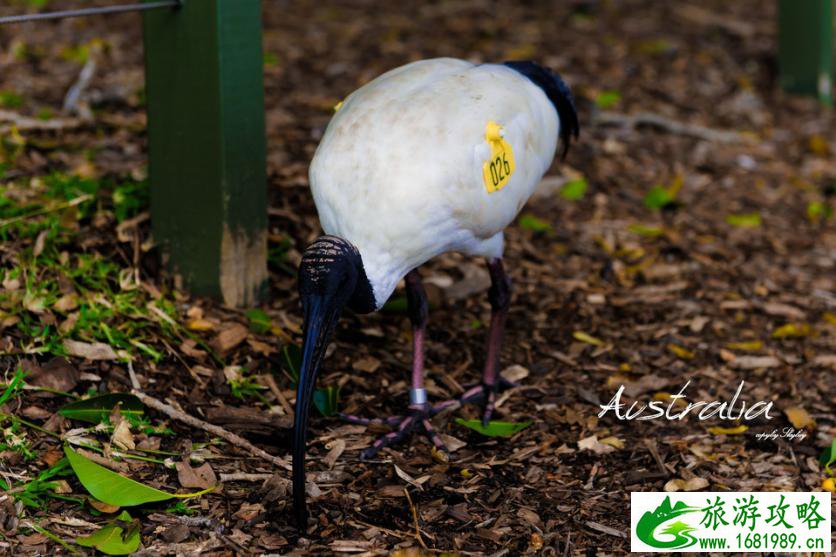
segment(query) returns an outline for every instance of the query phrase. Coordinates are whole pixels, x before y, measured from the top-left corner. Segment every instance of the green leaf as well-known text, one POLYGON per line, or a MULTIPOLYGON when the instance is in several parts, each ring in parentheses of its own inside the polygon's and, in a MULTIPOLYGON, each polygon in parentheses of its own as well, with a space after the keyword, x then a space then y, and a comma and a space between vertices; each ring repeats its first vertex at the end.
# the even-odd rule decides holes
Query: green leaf
POLYGON ((762 221, 760 213, 756 212, 751 213, 737 214, 731 214, 726 216, 726 223, 735 227, 752 228, 759 227, 762 221))
POLYGON ((120 412, 123 416, 129 416, 138 417, 144 415, 144 407, 141 401, 133 395, 125 393, 110 393, 96 396, 73 402, 59 409, 58 413, 64 417, 96 424, 100 423, 108 417, 116 406, 121 403, 120 412))
POLYGON ((645 195, 644 202, 645 206, 652 209, 660 209, 675 202, 675 195, 673 194, 667 189, 661 186, 655 186, 645 195))
POLYGON ((338 386, 328 386, 328 387, 316 389, 313 394, 313 402, 321 414, 326 417, 330 417, 337 413, 338 407, 340 387, 338 386))
POLYGON ((279 58, 275 53, 269 52, 263 52, 263 63, 265 67, 276 66, 279 62, 279 58))
POLYGON ((833 474, 830 469, 830 465, 836 462, 836 437, 832 442, 830 447, 825 448, 823 452, 820 457, 821 464, 825 467, 825 471, 829 474, 833 474))
POLYGON ((469 428, 483 435, 490 437, 510 437, 528 427, 533 423, 530 421, 514 423, 512 422, 490 421, 487 427, 483 426, 481 420, 467 420, 460 418, 456 418, 456 423, 469 428))
POLYGON ((293 344, 287 344, 282 348, 282 353, 285 370, 293 383, 298 384, 302 360, 302 354, 300 346, 293 344))
POLYGON ((18 366, 11 381, 0 396, 0 406, 15 396, 24 379, 26 374, 21 367, 18 366))
POLYGON ((833 213, 829 204, 821 201, 813 201, 808 204, 807 209, 807 215, 809 220, 814 223, 817 223, 823 220, 827 220, 831 218, 833 213))
POLYGON ((12 91, 4 90, 0 92, 0 107, 9 108, 18 108, 22 106, 23 102, 23 98, 18 94, 12 91))
POLYGON ((519 226, 524 229, 530 230, 534 232, 543 233, 548 233, 553 230, 551 225, 546 221, 531 214, 525 214, 519 218, 519 226))
POLYGON ((619 91, 613 90, 608 90, 600 93, 595 99, 595 103, 599 109, 605 109, 611 108, 616 105, 621 101, 621 96, 619 91))
POLYGON ((627 227, 629 231, 638 235, 646 237, 656 237, 664 235, 664 231, 661 227, 639 224, 632 224, 627 227))
MULTIPOLYGON (((328 417, 336 414, 338 410, 339 394, 340 389, 339 386, 327 386, 329 387, 315 389, 313 395, 313 403, 322 415, 328 417)), ((301 348, 297 345, 290 344, 284 346, 282 352, 285 370, 295 387, 298 383, 302 357, 301 348)))
POLYGON ((637 46, 637 49, 641 54, 654 55, 665 53, 674 49, 673 45, 664 39, 656 39, 654 40, 648 40, 640 42, 637 46))
POLYGON ((116 520, 104 526, 89 536, 78 538, 74 541, 81 546, 94 548, 108 555, 128 555, 136 551, 140 544, 140 531, 138 521, 134 521, 128 513, 123 511, 116 520))
POLYGON ((253 309, 246 312, 246 315, 249 320, 249 327, 252 332, 259 334, 265 334, 271 330, 272 326, 272 320, 264 311, 257 309, 253 309))
POLYGON ((565 199, 575 201, 582 199, 587 191, 588 184, 585 178, 580 178, 578 179, 572 180, 563 185, 560 191, 560 195, 565 199))
POLYGON ((126 507, 167 500, 173 498, 192 498, 213 491, 213 488, 187 494, 172 494, 145 485, 110 470, 88 459, 68 446, 64 446, 64 451, 69 463, 80 482, 90 494, 101 502, 120 507, 126 507))
POLYGON ((74 472, 85 489, 98 500, 113 506, 126 507, 140 505, 145 503, 168 500, 176 496, 147 486, 110 470, 90 460, 78 453, 68 446, 65 446, 64 451, 74 472))
POLYGON ((384 305, 381 311, 388 313, 405 313, 408 309, 408 304, 406 296, 399 296, 389 299, 384 305))

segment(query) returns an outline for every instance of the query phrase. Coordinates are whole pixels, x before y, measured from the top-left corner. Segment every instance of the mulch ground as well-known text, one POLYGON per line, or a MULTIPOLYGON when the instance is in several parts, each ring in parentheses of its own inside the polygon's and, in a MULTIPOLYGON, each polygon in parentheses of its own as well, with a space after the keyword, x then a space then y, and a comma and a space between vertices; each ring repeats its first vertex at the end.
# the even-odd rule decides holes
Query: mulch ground
MULTIPOLYGON (((159 503, 138 511, 145 554, 323 553, 419 554, 421 547, 465 554, 561 554, 618 555, 628 552, 630 491, 691 490, 820 490, 824 474, 817 457, 836 435, 836 230, 827 215, 836 189, 836 124, 833 113, 810 99, 788 96, 777 88, 775 2, 662 3, 646 1, 501 4, 478 1, 432 3, 406 8, 398 3, 265 2, 265 73, 269 160, 271 278, 267 327, 252 327, 252 316, 177 291, 160 266, 142 210, 128 233, 114 216, 80 215, 69 252, 94 252, 133 270, 148 297, 172 299, 172 317, 187 334, 147 333, 159 359, 138 352, 132 363, 144 391, 194 416, 226 427, 275 455, 289 455, 288 411, 294 395, 281 348, 299 342, 300 315, 293 271, 302 250, 320 232, 307 181, 307 166, 337 101, 381 72, 413 60, 447 55, 479 61, 534 58, 558 70, 576 93, 582 135, 564 163, 556 161, 537 196, 507 233, 506 265, 515 284, 502 363, 522 385, 502 399, 497 418, 533 424, 510 439, 487 439, 455 423, 454 417, 476 417, 479 409, 465 408, 434 423, 455 450, 449 463, 437 462, 421 436, 363 463, 357 455, 380 433, 313 414, 308 466, 320 494, 311 504, 314 520, 301 538, 291 518, 286 471, 153 411, 152 424, 166 423, 173 436, 134 431, 137 443, 208 463, 221 488, 168 513, 159 503), (627 421, 597 414, 623 384, 627 400, 664 402, 687 385, 685 402, 730 400, 742 380, 744 401, 774 400, 771 418, 744 423, 711 419, 627 421), (805 430, 805 438, 761 440, 756 435, 789 427, 805 430), (588 186, 581 199, 565 199, 560 188, 583 177, 588 186), (623 115, 651 114, 635 122, 623 115)), ((93 123, 29 131, 1 181, 13 203, 55 171, 116 183, 144 179, 145 151, 140 20, 131 15, 0 28, 0 90, 16 90, 23 102, 5 110, 43 122, 47 107, 59 123, 63 96, 79 75, 78 46, 94 51, 98 63, 84 101, 93 111, 93 123)), ((432 303, 427 346, 428 390, 433 399, 449 398, 480 376, 489 311, 483 262, 447 254, 423 268, 432 303)), ((399 413, 404 408, 411 355, 409 322, 397 305, 390 311, 342 319, 320 383, 340 387, 340 410, 372 417, 399 413)), ((69 541, 106 520, 86 504, 53 499, 35 508, 0 494, 0 550, 17 555, 67 552, 32 527, 33 523, 69 541)), ((129 370, 120 358, 93 361, 79 353, 61 364, 62 390, 77 393, 130 391, 129 370)), ((62 442, 35 429, 25 429, 32 456, 9 449, 0 455, 0 476, 18 485, 53 464, 62 442)), ((15 321, 2 321, 7 381, 21 359, 36 381, 59 348, 35 343, 15 321)), ((4 409, 61 435, 78 426, 53 414, 67 399, 31 389, 9 402, 4 409)), ((131 461, 126 471, 140 480, 172 491, 195 482, 163 466, 131 461)), ((3 269, 12 270, 39 239, 4 234, 3 269)), ((31 318, 56 327, 72 312, 30 307, 31 318)), ((69 475, 66 494, 82 497, 85 490, 69 475)), ((99 209, 113 212, 107 197, 99 209)))

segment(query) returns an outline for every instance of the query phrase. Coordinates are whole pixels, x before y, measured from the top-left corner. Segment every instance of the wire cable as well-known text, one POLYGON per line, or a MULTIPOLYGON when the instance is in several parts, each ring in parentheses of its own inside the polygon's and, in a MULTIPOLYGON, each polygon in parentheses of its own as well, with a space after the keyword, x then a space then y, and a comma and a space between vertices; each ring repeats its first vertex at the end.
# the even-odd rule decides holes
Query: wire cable
POLYGON ((11 16, 0 16, 0 25, 69 18, 95 15, 142 11, 165 8, 174 8, 182 6, 182 0, 160 0, 160 1, 88 8, 50 12, 17 15, 11 16))

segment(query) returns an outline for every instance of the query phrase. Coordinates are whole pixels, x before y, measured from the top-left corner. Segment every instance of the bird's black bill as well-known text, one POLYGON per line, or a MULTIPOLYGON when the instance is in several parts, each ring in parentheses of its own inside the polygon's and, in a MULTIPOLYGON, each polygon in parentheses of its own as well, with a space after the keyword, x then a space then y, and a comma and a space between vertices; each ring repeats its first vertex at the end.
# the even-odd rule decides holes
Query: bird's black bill
POLYGON ((292 468, 294 513, 300 529, 305 529, 307 522, 305 475, 306 440, 309 412, 317 374, 332 330, 338 316, 339 310, 334 302, 325 297, 312 296, 304 300, 305 309, 304 339, 301 368, 299 372, 295 411, 292 457, 292 468))

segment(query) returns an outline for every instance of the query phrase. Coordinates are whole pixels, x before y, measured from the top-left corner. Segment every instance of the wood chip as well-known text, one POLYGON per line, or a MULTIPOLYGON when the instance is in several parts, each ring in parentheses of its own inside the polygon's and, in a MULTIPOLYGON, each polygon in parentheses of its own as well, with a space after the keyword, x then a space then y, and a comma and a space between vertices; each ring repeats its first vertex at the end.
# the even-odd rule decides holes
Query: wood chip
POLYGON ((249 336, 249 329, 240 323, 234 323, 229 325, 216 335, 209 343, 211 348, 215 351, 222 354, 226 353, 239 345, 249 336))
POLYGON ((729 364, 732 368, 746 370, 771 368, 780 366, 781 364, 780 360, 772 356, 737 356, 729 364))
POLYGON ((626 539, 628 537, 626 532, 613 528, 597 522, 591 521, 587 521, 586 524, 589 527, 600 532, 613 536, 624 538, 626 539))
POLYGON ((346 442, 342 439, 336 439, 325 445, 328 450, 329 448, 329 452, 323 459, 323 463, 327 466, 329 470, 333 468, 337 460, 343 453, 346 447, 346 442))
POLYGON ((367 373, 372 373, 376 371, 380 368, 381 364, 380 360, 376 358, 370 357, 365 357, 360 359, 353 362, 351 367, 355 370, 360 371, 367 373))

